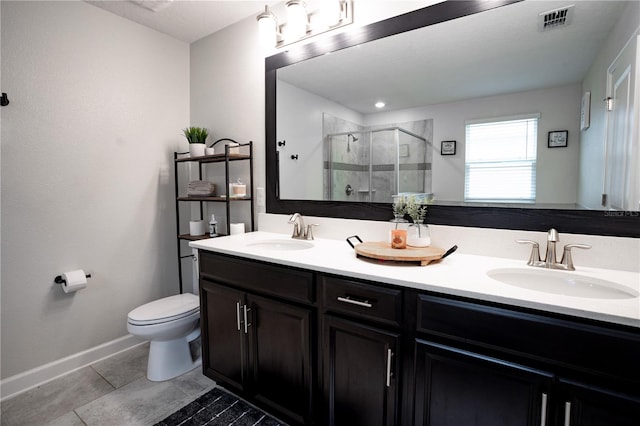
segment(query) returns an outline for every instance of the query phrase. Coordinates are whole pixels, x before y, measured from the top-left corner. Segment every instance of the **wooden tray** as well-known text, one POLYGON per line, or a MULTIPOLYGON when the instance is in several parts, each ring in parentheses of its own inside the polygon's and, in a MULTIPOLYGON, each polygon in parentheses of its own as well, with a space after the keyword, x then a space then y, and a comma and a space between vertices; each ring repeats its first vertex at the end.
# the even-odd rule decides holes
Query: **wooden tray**
POLYGON ((392 249, 390 243, 386 242, 363 242, 365 243, 356 244, 354 248, 358 256, 381 260, 407 262, 412 262, 417 263, 421 266, 425 266, 434 261, 440 260, 447 250, 436 247, 411 247, 409 246, 405 249, 392 249))

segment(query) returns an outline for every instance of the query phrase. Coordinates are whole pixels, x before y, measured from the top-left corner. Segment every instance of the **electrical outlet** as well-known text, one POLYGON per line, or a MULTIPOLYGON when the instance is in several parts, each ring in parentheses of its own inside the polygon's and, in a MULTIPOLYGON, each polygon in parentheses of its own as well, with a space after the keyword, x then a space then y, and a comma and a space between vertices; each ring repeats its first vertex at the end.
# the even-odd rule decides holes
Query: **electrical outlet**
POLYGON ((257 207, 262 208, 266 207, 266 197, 265 188, 259 187, 257 188, 256 189, 256 195, 257 207))

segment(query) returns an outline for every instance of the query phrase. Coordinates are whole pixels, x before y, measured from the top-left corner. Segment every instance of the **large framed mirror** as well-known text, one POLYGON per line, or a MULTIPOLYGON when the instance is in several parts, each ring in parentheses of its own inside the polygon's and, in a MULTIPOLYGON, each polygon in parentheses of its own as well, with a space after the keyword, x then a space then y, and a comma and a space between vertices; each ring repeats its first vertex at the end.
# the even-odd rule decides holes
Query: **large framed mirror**
MULTIPOLYGON (((628 2, 506 1, 447 1, 283 52, 266 59, 266 134, 267 212, 287 214, 298 211, 304 215, 388 221, 391 217, 391 195, 399 193, 432 194, 435 203, 429 207, 428 222, 434 224, 545 231, 554 226, 561 232, 640 237, 640 214, 635 193, 640 191, 638 164, 637 134, 633 134, 623 167, 606 166, 602 160, 607 135, 603 96, 609 89, 590 70, 609 66, 607 56, 601 53, 611 41, 613 31, 622 24, 637 30, 639 18, 625 18, 628 2), (532 178, 534 195, 515 200, 472 199, 469 188, 471 156, 467 151, 473 124, 515 120, 533 116, 537 124, 532 178), (562 16, 570 25, 544 32, 544 17, 562 16), (623 204, 615 205, 615 191, 627 194, 623 204), (375 109, 375 101, 386 101, 385 110, 375 109), (607 202, 601 194, 613 191, 607 202), (389 158, 381 160, 381 153, 389 152, 389 158)), ((488 184, 501 188, 500 179, 488 184)))

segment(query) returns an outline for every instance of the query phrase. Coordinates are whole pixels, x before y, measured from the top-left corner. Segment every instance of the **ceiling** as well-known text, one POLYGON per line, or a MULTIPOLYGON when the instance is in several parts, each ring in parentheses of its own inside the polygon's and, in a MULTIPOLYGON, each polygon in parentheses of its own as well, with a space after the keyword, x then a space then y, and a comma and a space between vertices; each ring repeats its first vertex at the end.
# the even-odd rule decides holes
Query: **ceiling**
POLYGON ((580 82, 624 9, 625 3, 620 1, 531 0, 398 35, 301 62, 277 71, 279 79, 364 114, 379 112, 374 106, 376 101, 383 100, 387 105, 387 111, 557 86, 580 82), (538 15, 544 12, 574 4, 574 14, 569 25, 542 32, 538 30, 538 15))
POLYGON ((86 0, 88 3, 130 20, 151 28, 185 42, 191 43, 251 16, 256 16, 263 10, 265 5, 273 5, 277 1, 231 0, 93 0, 86 0))

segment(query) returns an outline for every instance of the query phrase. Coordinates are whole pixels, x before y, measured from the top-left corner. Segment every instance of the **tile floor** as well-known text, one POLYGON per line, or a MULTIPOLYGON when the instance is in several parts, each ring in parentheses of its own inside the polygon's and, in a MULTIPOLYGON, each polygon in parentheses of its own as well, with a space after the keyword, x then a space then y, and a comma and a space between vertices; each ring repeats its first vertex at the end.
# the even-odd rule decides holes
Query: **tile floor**
POLYGON ((146 366, 149 343, 136 347, 71 373, 2 402, 1 409, 1 426, 149 426, 154 424, 201 395, 215 387, 215 382, 204 376, 199 368, 169 381, 161 382, 152 382, 146 379, 146 366))

